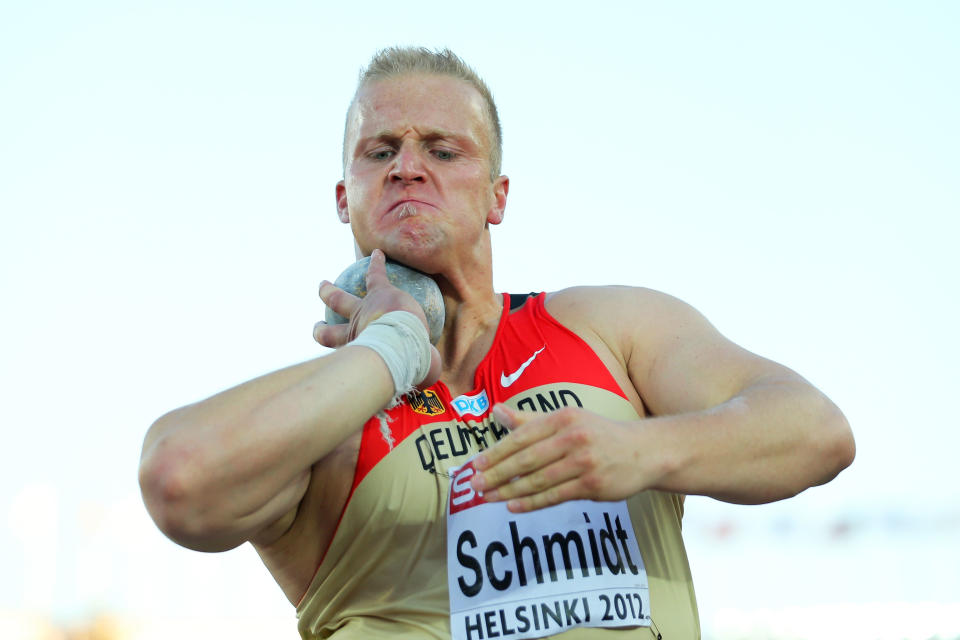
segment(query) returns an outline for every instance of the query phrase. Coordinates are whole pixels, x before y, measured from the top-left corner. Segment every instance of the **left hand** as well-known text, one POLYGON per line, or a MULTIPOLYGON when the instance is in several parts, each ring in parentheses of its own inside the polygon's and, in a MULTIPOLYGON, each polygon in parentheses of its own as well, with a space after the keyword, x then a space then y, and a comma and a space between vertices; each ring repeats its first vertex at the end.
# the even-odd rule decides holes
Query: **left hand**
MULTIPOLYGON (((339 314, 349 319, 348 323, 331 325, 324 322, 315 323, 313 334, 316 341, 326 347, 337 348, 349 344, 374 320, 391 311, 407 311, 414 314, 429 333, 429 325, 424 310, 411 294, 393 285, 387 276, 385 255, 381 249, 374 249, 365 278, 367 294, 359 297, 341 289, 328 281, 321 283, 319 293, 324 303, 339 314)), ((435 383, 439 379, 442 369, 441 355, 435 345, 428 345, 430 349, 431 364, 427 376, 422 380, 414 381, 418 388, 424 389, 435 383)))
POLYGON ((475 490, 482 491, 487 502, 508 500, 507 507, 512 512, 527 512, 571 500, 588 499, 603 501, 622 500, 648 487, 653 479, 653 468, 639 441, 643 431, 637 425, 608 419, 582 409, 569 407, 550 413, 519 412, 500 404, 494 407, 493 414, 498 423, 510 430, 510 435, 474 458, 474 467, 478 472, 470 481, 475 490))

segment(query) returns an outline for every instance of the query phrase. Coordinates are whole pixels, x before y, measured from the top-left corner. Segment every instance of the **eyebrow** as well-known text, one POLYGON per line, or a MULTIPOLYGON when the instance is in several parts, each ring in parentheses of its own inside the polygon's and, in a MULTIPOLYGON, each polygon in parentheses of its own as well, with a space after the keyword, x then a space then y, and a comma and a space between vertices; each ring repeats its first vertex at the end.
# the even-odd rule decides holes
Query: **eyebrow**
MULTIPOLYGON (((429 142, 446 139, 475 146, 473 140, 468 136, 458 134, 442 129, 431 129, 420 137, 422 141, 429 142)), ((381 130, 370 136, 365 137, 358 140, 357 149, 372 141, 385 142, 395 144, 400 141, 401 137, 389 130, 381 130)))

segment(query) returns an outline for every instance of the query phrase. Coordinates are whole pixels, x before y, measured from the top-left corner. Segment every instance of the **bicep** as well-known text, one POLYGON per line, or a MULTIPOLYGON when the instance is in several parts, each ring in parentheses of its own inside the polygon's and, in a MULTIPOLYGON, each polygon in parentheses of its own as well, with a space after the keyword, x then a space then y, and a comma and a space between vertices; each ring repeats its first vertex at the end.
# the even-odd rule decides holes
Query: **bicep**
POLYGON ((697 310, 676 298, 656 292, 644 292, 633 304, 634 321, 621 326, 621 345, 627 355, 628 374, 641 397, 654 415, 666 415, 705 410, 730 400, 752 384, 762 379, 796 379, 797 375, 785 367, 750 352, 727 339, 697 310))

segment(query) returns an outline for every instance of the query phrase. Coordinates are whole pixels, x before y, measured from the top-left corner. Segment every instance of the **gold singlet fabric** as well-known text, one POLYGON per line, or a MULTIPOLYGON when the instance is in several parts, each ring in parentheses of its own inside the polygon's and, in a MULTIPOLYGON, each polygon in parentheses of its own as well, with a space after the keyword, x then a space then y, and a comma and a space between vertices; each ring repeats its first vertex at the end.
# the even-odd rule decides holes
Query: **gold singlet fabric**
MULTIPOLYGON (((491 416, 492 405, 502 402, 520 411, 546 412, 573 405, 615 420, 634 420, 639 417, 601 360, 581 338, 555 320, 544 308, 545 294, 540 293, 511 312, 510 294, 503 294, 504 310, 491 348, 476 370, 474 389, 454 399, 442 381, 405 399, 401 405, 386 411, 386 421, 373 417, 365 424, 352 489, 331 542, 308 589, 297 606, 298 630, 305 640, 333 637, 337 640, 452 638, 448 586, 446 510, 450 488, 449 472, 508 434, 491 416)), ((684 496, 645 490, 625 501, 649 581, 651 626, 614 629, 579 627, 551 636, 572 640, 603 638, 686 640, 701 637, 696 600, 681 530, 684 496)), ((510 628, 478 629, 471 639, 510 638, 510 628)))

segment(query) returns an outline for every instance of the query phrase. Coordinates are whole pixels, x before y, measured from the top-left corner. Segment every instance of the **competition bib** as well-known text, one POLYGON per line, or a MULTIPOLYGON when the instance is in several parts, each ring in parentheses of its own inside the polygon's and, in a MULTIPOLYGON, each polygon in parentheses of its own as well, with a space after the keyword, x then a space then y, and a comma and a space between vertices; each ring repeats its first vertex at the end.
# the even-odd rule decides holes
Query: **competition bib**
POLYGON ((650 606, 647 576, 625 502, 572 501, 530 513, 515 514, 508 511, 505 502, 488 503, 469 484, 474 471, 471 461, 452 472, 447 514, 447 559, 452 639, 457 640, 486 640, 490 638, 536 638, 552 635, 574 627, 633 627, 650 625, 650 606))

